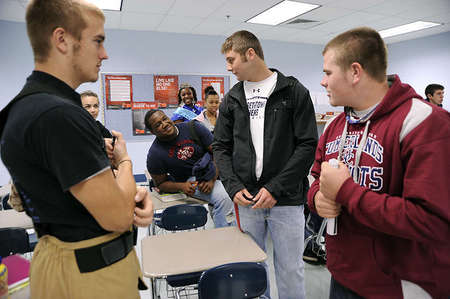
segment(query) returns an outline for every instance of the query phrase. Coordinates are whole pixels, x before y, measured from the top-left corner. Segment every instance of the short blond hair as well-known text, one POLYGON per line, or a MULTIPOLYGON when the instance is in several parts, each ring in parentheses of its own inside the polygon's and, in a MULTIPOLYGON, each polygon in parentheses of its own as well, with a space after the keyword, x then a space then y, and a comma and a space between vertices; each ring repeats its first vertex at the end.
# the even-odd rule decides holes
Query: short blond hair
POLYGON ((242 56, 245 56, 246 51, 251 48, 253 48, 256 54, 264 61, 264 56, 262 48, 260 42, 256 36, 252 33, 248 31, 242 30, 234 33, 226 39, 221 48, 221 53, 224 54, 232 50, 238 53, 242 56))
POLYGON ((382 82, 386 80, 387 60, 387 49, 383 40, 377 31, 368 27, 359 27, 340 34, 327 43, 322 53, 324 54, 331 49, 335 50, 336 58, 336 64, 346 71, 354 62, 359 63, 368 74, 377 81, 382 82))
POLYGON ((46 62, 50 51, 50 38, 54 30, 59 27, 63 28, 71 35, 78 40, 81 40, 81 33, 88 26, 83 15, 87 13, 91 13, 100 18, 104 21, 104 14, 100 9, 93 5, 85 4, 79 1, 73 0, 32 0, 27 7, 26 16, 27 31, 33 51, 35 62, 46 62))

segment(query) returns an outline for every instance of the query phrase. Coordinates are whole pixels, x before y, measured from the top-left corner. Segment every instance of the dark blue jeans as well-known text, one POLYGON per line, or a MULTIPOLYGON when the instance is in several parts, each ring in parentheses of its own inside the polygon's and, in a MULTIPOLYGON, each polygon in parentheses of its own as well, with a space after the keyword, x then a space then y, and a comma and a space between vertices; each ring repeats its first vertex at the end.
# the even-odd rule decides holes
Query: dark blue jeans
POLYGON ((351 290, 347 288, 339 283, 332 277, 331 278, 329 299, 365 299, 351 290))

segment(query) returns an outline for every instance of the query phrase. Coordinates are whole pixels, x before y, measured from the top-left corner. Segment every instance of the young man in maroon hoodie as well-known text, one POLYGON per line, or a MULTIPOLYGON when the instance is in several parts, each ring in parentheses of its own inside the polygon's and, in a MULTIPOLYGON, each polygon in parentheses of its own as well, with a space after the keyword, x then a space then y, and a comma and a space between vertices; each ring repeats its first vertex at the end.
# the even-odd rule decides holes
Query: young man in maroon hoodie
POLYGON ((401 82, 397 75, 386 77, 387 55, 385 44, 377 32, 369 28, 357 28, 338 35, 325 46, 322 86, 326 88, 332 106, 345 106, 345 111, 330 122, 320 139, 312 171, 315 180, 308 194, 308 205, 322 217, 330 218, 337 217, 337 235, 326 235, 327 257, 327 266, 332 275, 330 298, 403 298, 411 285, 434 298, 447 298, 450 294, 450 184, 447 176, 450 164, 450 114, 437 106, 425 103, 412 87, 401 82), (333 158, 340 160, 337 170, 327 162, 333 158))

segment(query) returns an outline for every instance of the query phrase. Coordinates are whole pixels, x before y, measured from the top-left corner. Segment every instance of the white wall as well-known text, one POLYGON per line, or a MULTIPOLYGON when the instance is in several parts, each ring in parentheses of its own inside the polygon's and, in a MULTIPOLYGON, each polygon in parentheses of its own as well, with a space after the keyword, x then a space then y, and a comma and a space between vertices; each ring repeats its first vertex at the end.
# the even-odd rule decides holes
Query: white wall
POLYGON ((424 92, 427 85, 431 83, 437 83, 445 86, 445 91, 443 107, 450 112, 450 32, 441 34, 435 35, 415 40, 407 41, 393 44, 388 47, 389 55, 389 64, 388 73, 397 73, 403 82, 410 84, 416 91, 420 95, 425 98, 424 92))
MULTIPOLYGON (((102 72, 187 73, 218 73, 227 74, 224 60, 219 50, 225 37, 138 31, 107 30, 106 46, 110 59, 103 62, 102 72)), ((450 87, 449 76, 443 73, 449 69, 450 57, 449 50, 450 33, 396 44, 389 47, 389 73, 399 73, 402 80, 409 81, 421 95, 427 83, 433 81, 450 87)), ((0 108, 6 105, 20 90, 33 67, 32 51, 27 40, 25 23, 0 21, 0 108)), ((322 73, 322 46, 270 41, 262 41, 266 62, 271 67, 277 68, 285 74, 296 76, 310 91, 322 92, 320 84, 322 73)), ((128 151, 134 162, 134 173, 141 173, 145 170, 146 154, 151 142, 128 143, 128 151)), ((100 92, 99 82, 80 85, 79 92, 88 89, 100 92)), ((6 169, 0 163, 0 185, 4 184, 10 179, 6 169)), ((449 100, 445 99, 444 105, 449 109, 449 100)), ((232 78, 232 84, 236 81, 232 78)))

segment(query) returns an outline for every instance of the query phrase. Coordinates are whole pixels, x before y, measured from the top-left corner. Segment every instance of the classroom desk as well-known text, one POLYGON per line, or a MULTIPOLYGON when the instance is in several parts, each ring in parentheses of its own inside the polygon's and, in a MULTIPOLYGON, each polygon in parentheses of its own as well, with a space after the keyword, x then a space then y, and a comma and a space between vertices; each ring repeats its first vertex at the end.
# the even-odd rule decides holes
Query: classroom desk
POLYGON ((15 292, 11 295, 10 294, 10 299, 30 299, 30 289, 29 285, 15 292))
POLYGON ((155 196, 155 191, 151 192, 150 193, 151 198, 153 205, 153 209, 156 210, 161 210, 166 208, 169 207, 182 204, 207 204, 208 202, 198 199, 189 196, 185 199, 178 200, 166 202, 162 201, 155 196))
POLYGON ((33 224, 31 218, 27 216, 25 212, 18 212, 12 209, 8 210, 0 210, 0 228, 17 227, 28 229, 33 228, 33 224))
POLYGON ((158 235, 147 237, 142 240, 142 260, 144 276, 151 278, 152 286, 152 294, 153 298, 157 298, 156 289, 156 278, 164 278, 170 275, 182 274, 207 270, 220 265, 235 262, 263 262, 267 257, 264 251, 260 249, 250 236, 240 231, 238 227, 229 227, 213 229, 181 232, 172 234, 158 235))

